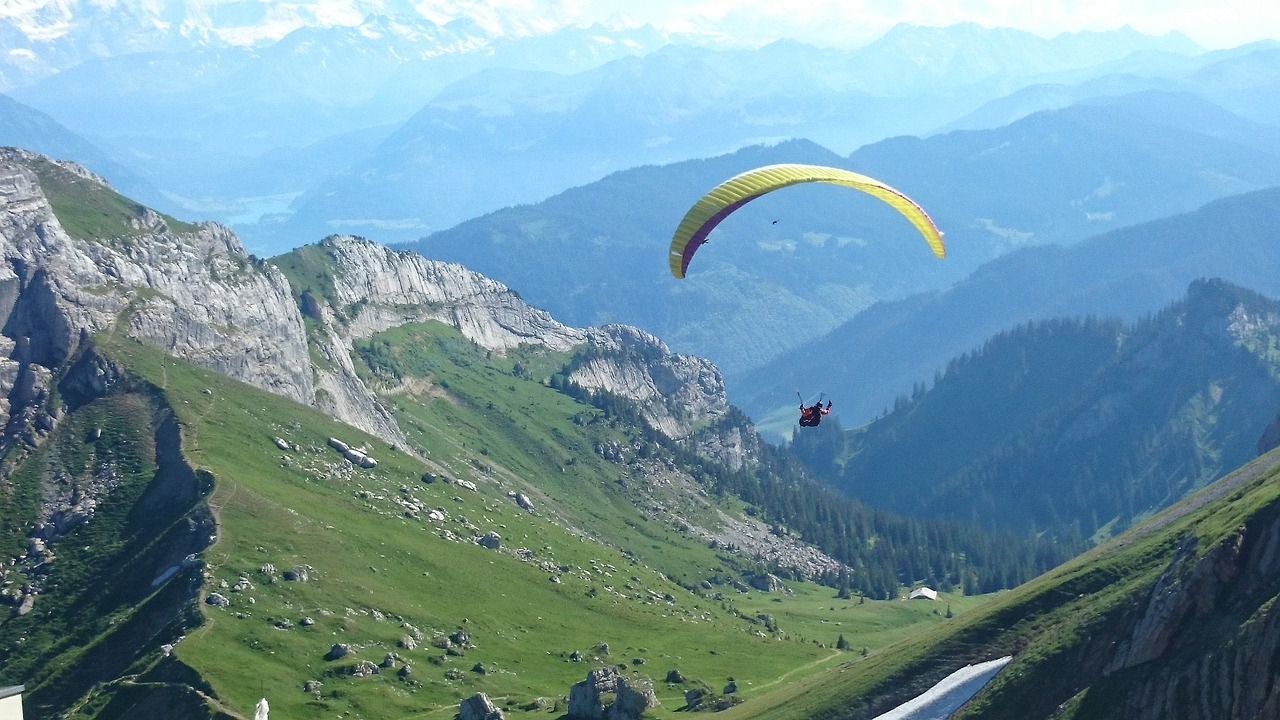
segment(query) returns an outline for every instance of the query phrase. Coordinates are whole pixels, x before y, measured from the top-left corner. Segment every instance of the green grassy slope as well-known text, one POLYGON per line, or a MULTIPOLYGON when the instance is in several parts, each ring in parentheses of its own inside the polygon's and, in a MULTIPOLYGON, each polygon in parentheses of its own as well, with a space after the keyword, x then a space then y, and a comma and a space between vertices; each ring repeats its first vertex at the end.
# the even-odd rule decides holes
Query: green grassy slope
POLYGON ((1172 568, 1180 569, 1242 542, 1247 547, 1274 530, 1280 514, 1280 453, 1271 453, 1108 543, 960 618, 951 624, 916 635, 858 664, 844 663, 730 712, 733 718, 868 718, 912 697, 963 664, 1013 653, 1015 659, 959 716, 966 718, 1025 718, 1053 716, 1064 705, 1065 718, 1110 717, 1130 687, 1125 685, 1146 673, 1167 671, 1172 663, 1187 662, 1192 666, 1225 652, 1265 616, 1280 593, 1280 578, 1251 578, 1242 561, 1238 578, 1225 571, 1208 621, 1202 619, 1175 626, 1174 650, 1136 671, 1104 674, 1104 668, 1134 629, 1156 582, 1172 568))
MULTIPOLYGON (((218 542, 205 554, 210 578, 204 590, 231 598, 227 609, 201 605, 207 622, 176 646, 175 656, 205 681, 224 706, 247 714, 261 695, 285 718, 329 717, 344 713, 367 718, 452 717, 459 698, 484 690, 510 709, 563 694, 595 664, 618 663, 657 679, 662 716, 683 706, 683 686, 661 683, 670 668, 717 690, 732 676, 747 699, 797 672, 848 657, 830 648, 841 633, 857 647, 879 648, 922 625, 947 623, 934 606, 898 602, 836 603, 831 589, 803 585, 794 597, 725 591, 723 601, 691 593, 672 580, 732 571, 733 560, 636 511, 619 484, 620 471, 592 452, 592 442, 625 434, 600 418, 600 412, 530 380, 498 372, 500 362, 536 370, 538 358, 439 363, 435 352, 410 354, 416 362, 433 363, 436 384, 409 386, 394 396, 422 461, 304 407, 182 363, 131 342, 107 341, 102 350, 160 389, 182 422, 186 456, 217 479, 210 502, 219 520, 218 542), (345 674, 361 659, 379 664, 390 651, 413 667, 408 680, 389 670, 365 679, 345 674), (325 444, 331 435, 368 448, 378 467, 357 470, 325 444), (474 645, 449 653, 432 642, 461 629, 474 645), (471 536, 493 530, 502 536, 505 550, 484 549, 471 536), (323 659, 333 643, 348 643, 353 654, 336 662, 323 659), (308 582, 285 581, 283 571, 304 565, 310 567, 308 582), (537 512, 519 509, 507 492, 528 492, 537 512), (421 634, 415 650, 397 647, 403 637, 421 634), (494 404, 468 408, 473 390, 494 404), (778 633, 753 618, 771 613, 778 633), (311 679, 324 683, 316 694, 301 689, 311 679), (261 570, 268 562, 278 569, 275 583, 261 570), (280 451, 272 437, 285 439, 295 450, 280 451), (442 508, 446 521, 430 520, 432 508, 442 508), (233 592, 242 575, 253 587, 233 592), (510 547, 527 548, 522 560, 510 547)), ((395 348, 458 340, 438 327, 401 328, 395 348)), ((978 599, 955 600, 958 616, 978 599)), ((119 691, 90 704, 109 708, 119 691)))
MULTIPOLYGON (((87 180, 48 160, 36 159, 29 164, 37 174, 42 188, 58 220, 68 234, 77 239, 108 242, 138 235, 142 232, 136 224, 143 217, 146 208, 93 181, 87 180)), ((171 232, 183 233, 195 231, 195 225, 161 214, 171 232)))

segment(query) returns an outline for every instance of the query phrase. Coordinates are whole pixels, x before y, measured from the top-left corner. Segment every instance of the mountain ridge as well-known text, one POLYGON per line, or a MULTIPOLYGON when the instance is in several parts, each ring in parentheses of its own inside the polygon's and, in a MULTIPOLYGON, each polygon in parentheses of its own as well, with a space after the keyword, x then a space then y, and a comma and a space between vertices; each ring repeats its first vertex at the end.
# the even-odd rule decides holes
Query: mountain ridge
POLYGON ((1070 247, 1045 246, 1017 251, 979 267, 970 277, 945 291, 876 305, 822 339, 833 352, 825 357, 791 353, 754 373, 730 374, 729 384, 736 401, 771 434, 782 434, 790 424, 789 414, 783 419, 778 398, 809 378, 820 379, 826 389, 842 399, 849 425, 865 422, 889 407, 915 383, 928 382, 951 358, 977 347, 989 337, 1020 322, 1060 316, 1116 316, 1129 322, 1174 300, 1196 277, 1215 276, 1271 296, 1280 295, 1275 281, 1275 255, 1266 250, 1272 233, 1267 219, 1280 201, 1280 190, 1268 189, 1213 201, 1196 211, 1106 233, 1070 247), (916 341, 922 336, 932 339, 922 349, 916 341))

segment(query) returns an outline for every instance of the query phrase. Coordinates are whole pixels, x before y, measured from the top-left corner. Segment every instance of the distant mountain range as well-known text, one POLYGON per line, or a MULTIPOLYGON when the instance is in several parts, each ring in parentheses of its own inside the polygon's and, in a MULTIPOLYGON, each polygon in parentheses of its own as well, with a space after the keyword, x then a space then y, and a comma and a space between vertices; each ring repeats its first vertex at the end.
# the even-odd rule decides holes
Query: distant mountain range
POLYGON ((1138 52, 1119 61, 1092 68, 1087 78, 1078 73, 1066 73, 1050 82, 1028 86, 985 104, 973 112, 940 128, 939 132, 963 129, 982 129, 1004 126, 1037 111, 1063 108, 1078 102, 1145 91, 1184 92, 1195 94, 1256 122, 1274 124, 1280 98, 1275 79, 1280 72, 1280 42, 1264 41, 1240 47, 1193 56, 1164 52, 1138 52))
POLYGON ((952 358, 975 348, 993 335, 1027 321, 1091 315, 1132 320, 1154 312, 1180 296, 1187 284, 1200 277, 1218 277, 1272 296, 1280 296, 1280 254, 1275 253, 1278 237, 1274 219, 1280 211, 1280 189, 1270 189, 1216 201, 1194 212, 1100 235, 1070 247, 1047 246, 1023 249, 987 264, 948 290, 875 305, 821 339, 822 353, 793 351, 752 372, 729 376, 731 396, 758 420, 773 416, 767 427, 776 434, 793 426, 791 403, 782 402, 795 387, 821 387, 840 402, 845 425, 859 425, 894 404, 895 396, 907 394, 914 383, 929 382, 952 358))
MULTIPOLYGON (((194 214, 233 223, 254 249, 266 255, 335 232, 361 233, 385 242, 407 241, 506 205, 539 201, 557 192, 633 166, 717 155, 751 144, 803 137, 844 152, 891 135, 926 133, 1010 92, 1104 64, 1113 69, 1135 54, 1173 59, 1199 56, 1200 48, 1177 34, 1155 38, 1127 29, 1101 33, 1069 33, 1050 39, 1015 30, 959 25, 940 29, 901 25, 866 47, 840 51, 787 41, 752 50, 706 48, 697 36, 675 36, 648 29, 565 28, 551 33, 496 37, 477 25, 457 22, 439 26, 413 14, 375 13, 354 27, 303 27, 274 42, 253 46, 231 45, 215 31, 198 33, 193 28, 244 23, 254 5, 246 4, 242 14, 202 18, 179 33, 175 19, 158 16, 172 40, 140 42, 137 52, 115 53, 108 44, 54 75, 11 89, 14 98, 48 113, 157 185, 194 214), (339 158, 316 163, 315 148, 337 146, 339 158), (362 139, 343 149, 339 137, 362 139), (259 170, 273 166, 266 183, 259 170)), ((112 21, 129 26, 148 20, 142 14, 112 21)), ((56 43, 75 43, 76 32, 67 31, 56 43)))
POLYGON ((855 431, 842 431, 835 422, 795 435, 792 450, 844 491, 875 506, 922 517, 965 521, 1005 531, 1043 531, 1057 537, 1110 535, 1143 516, 1159 510, 1258 455, 1259 441, 1280 404, 1280 303, 1219 280, 1193 282, 1184 299, 1135 325, 1098 321, 1045 321, 1000 334, 974 352, 953 360, 933 386, 897 403, 891 413, 855 431))
POLYGON ((634 166, 711 156, 757 143, 802 137, 844 153, 888 136, 925 133, 989 100, 1042 77, 1120 59, 1138 50, 1196 52, 1183 38, 1153 38, 1130 32, 1065 35, 1050 41, 1019 31, 959 25, 947 28, 900 26, 864 49, 839 51, 780 41, 757 50, 727 50, 673 45, 646 56, 623 58, 575 75, 494 70, 461 80, 444 90, 370 155, 308 192, 295 206, 295 216, 283 227, 258 230, 290 237, 337 231, 361 233, 393 242, 408 240, 503 206, 539 201, 561 190, 634 166))
MULTIPOLYGON (((1274 155, 1273 132, 1189 95, 1152 93, 1036 114, 1002 129, 880 141, 844 158, 811 143, 796 142, 753 148, 719 158, 628 170, 535 204, 499 211, 436 234, 411 247, 427 255, 460 262, 517 287, 532 302, 574 322, 629 322, 657 333, 678 349, 712 358, 735 379, 784 352, 828 332, 875 303, 948 286, 991 259, 1026 245, 1073 242, 1100 231, 1189 210, 1215 198, 1280 182, 1280 158, 1274 155), (671 279, 666 267, 666 250, 673 229, 695 199, 722 180, 751 167, 778 162, 802 162, 842 166, 883 179, 921 201, 945 231, 950 252, 946 261, 936 261, 912 230, 886 206, 856 193, 829 187, 790 188, 748 205, 718 228, 682 283, 671 279)), ((827 340, 821 353, 799 350, 750 382, 735 382, 735 400, 759 418, 799 388, 843 390, 835 373, 808 370, 850 362, 858 350, 827 340)), ((891 394, 933 372, 894 386, 873 386, 891 394)), ((972 346, 950 346, 938 363, 972 346)))

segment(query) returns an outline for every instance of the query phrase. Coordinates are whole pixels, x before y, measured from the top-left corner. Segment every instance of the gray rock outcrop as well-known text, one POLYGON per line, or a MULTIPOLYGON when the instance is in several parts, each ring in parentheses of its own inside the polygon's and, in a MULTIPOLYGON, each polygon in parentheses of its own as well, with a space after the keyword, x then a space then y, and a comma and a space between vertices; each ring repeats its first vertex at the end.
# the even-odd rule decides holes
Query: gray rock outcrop
POLYGON ((657 706, 658 702, 650 681, 644 678, 623 676, 613 666, 591 670, 585 680, 571 687, 567 715, 572 720, 637 720, 644 711, 657 706), (612 703, 605 705, 607 695, 613 695, 612 703))
POLYGON ((504 720, 504 715, 498 707, 483 693, 478 693, 461 702, 459 706, 458 720, 504 720))
POLYGON ((673 354, 661 340, 636 328, 620 325, 610 325, 587 331, 587 339, 598 352, 592 353, 571 372, 568 379, 584 389, 607 392, 630 400, 637 404, 646 423, 669 438, 680 439, 687 437, 696 425, 722 417, 729 409, 722 374, 710 361, 690 356, 673 354))
POLYGON ((428 260, 416 254, 397 252, 363 239, 334 235, 319 244, 332 263, 332 294, 327 303, 313 301, 307 311, 321 324, 323 338, 317 350, 326 358, 328 367, 317 367, 317 406, 338 418, 389 441, 404 443, 404 436, 376 395, 357 377, 351 359, 354 342, 398 326, 435 320, 453 327, 485 349, 501 353, 527 343, 564 351, 585 341, 585 332, 559 324, 546 312, 529 306, 507 287, 459 265, 428 260))

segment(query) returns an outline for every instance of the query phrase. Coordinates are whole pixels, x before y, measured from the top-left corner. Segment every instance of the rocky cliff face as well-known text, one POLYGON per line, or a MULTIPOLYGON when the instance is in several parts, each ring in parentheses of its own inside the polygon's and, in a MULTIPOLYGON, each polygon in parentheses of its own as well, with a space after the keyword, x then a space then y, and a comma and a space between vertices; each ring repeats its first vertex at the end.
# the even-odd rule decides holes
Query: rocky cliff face
POLYGON ((1153 588, 1129 635, 1118 644, 1098 686, 1119 691, 1119 702, 1110 703, 1105 716, 1138 720, 1170 718, 1193 720, 1218 720, 1280 717, 1280 669, 1274 661, 1280 654, 1280 536, 1280 515, 1272 511, 1257 522, 1245 525, 1204 552, 1198 552, 1196 538, 1188 537, 1153 588))
POLYGON ((53 378, 91 334, 116 330, 174 355, 301 402, 310 402, 313 392, 302 320, 283 275, 273 267, 251 259, 232 232, 213 223, 175 230, 160 215, 130 204, 125 233, 73 238, 54 208, 60 196, 49 197, 41 181, 65 191, 109 203, 119 199, 103 180, 74 164, 51 161, 23 151, 0 148, 0 318, 3 335, 0 340, 0 421, 5 422, 5 447, 18 437, 32 442, 56 423, 58 410, 48 404, 53 378))
POLYGON ((302 309, 322 327, 317 349, 328 362, 316 370, 317 406, 349 423, 390 440, 404 437, 376 396, 357 376, 351 360, 353 342, 404 324, 437 321, 452 327, 484 349, 502 353, 527 343, 559 352, 581 347, 586 352, 568 379, 587 390, 608 392, 635 402, 649 425, 670 438, 684 439, 696 428, 722 418, 729 409, 721 373, 707 360, 672 354, 662 341, 638 329, 617 325, 582 330, 563 325, 542 310, 530 306, 505 285, 455 264, 429 260, 413 253, 396 252, 358 237, 332 236, 318 244, 328 271, 324 300, 304 294, 302 309))
POLYGON ((673 354, 663 342, 649 334, 629 326, 612 325, 589 331, 587 339, 595 351, 588 354, 569 375, 570 381, 586 389, 607 392, 633 401, 638 405, 644 419, 651 427, 670 438, 681 439, 688 437, 696 427, 710 423, 724 416, 729 409, 722 375, 712 363, 700 358, 673 354))
MULTIPOLYGON (((684 439, 729 411, 722 376, 707 360, 673 355, 659 339, 623 325, 584 330, 565 326, 500 283, 457 265, 433 261, 352 237, 330 237, 318 245, 328 270, 326 298, 303 295, 301 309, 283 272, 248 255, 232 232, 218 225, 179 226, 116 195, 104 181, 80 167, 14 149, 0 150, 0 250, 5 258, 0 268, 0 417, 9 439, 22 437, 32 443, 57 422, 56 404, 49 404, 51 385, 64 364, 92 333, 119 332, 216 371, 320 409, 391 442, 404 443, 404 434, 378 398, 359 378, 351 359, 352 342, 403 324, 434 320, 448 324, 482 347, 500 353, 528 343, 559 351, 585 346, 595 350, 573 373, 572 382, 637 402, 647 423, 668 437, 684 439), (125 216, 116 231, 90 232, 75 223, 70 231, 58 214, 81 211, 87 203, 125 216), (311 339, 317 362, 310 355, 301 312, 314 317, 320 329, 311 339)), ((718 445, 734 448, 743 442, 727 438, 718 445)))
POLYGON ((322 327, 317 349, 328 362, 316 369, 317 407, 357 427, 392 441, 403 441, 403 433, 375 395, 357 376, 351 360, 353 342, 401 325, 437 320, 458 329, 464 336, 486 349, 501 353, 526 343, 564 351, 585 341, 587 333, 559 324, 546 312, 527 305, 508 287, 458 265, 428 260, 416 254, 396 252, 363 239, 335 235, 318 244, 327 264, 327 297, 322 300, 304 295, 303 308, 322 327))

